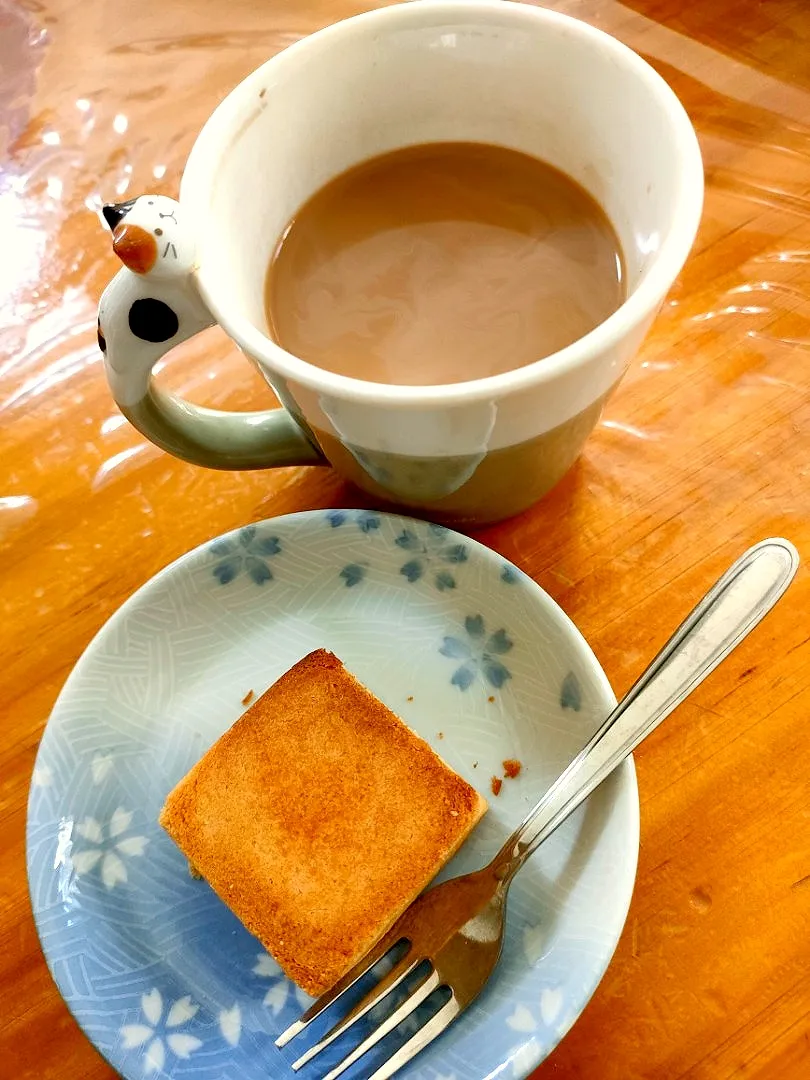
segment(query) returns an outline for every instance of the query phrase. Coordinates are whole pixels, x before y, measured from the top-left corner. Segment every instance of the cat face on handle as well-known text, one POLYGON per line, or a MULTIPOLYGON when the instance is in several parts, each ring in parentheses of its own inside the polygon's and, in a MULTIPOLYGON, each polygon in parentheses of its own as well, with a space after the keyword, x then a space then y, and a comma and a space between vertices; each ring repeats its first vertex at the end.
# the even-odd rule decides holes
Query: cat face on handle
POLYGON ((183 219, 183 211, 178 202, 166 196, 146 194, 125 202, 105 205, 102 213, 113 234, 113 249, 126 267, 140 276, 157 279, 168 279, 187 275, 194 267, 194 245, 191 231, 183 219))

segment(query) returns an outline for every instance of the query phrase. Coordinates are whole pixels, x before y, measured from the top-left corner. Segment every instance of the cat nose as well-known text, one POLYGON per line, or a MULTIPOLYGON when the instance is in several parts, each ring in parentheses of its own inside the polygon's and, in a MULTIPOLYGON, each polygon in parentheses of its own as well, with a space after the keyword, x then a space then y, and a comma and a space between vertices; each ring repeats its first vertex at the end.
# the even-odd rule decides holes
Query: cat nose
POLYGON ((127 201, 118 203, 104 205, 102 209, 102 213, 111 231, 113 231, 134 205, 136 199, 133 198, 127 201))

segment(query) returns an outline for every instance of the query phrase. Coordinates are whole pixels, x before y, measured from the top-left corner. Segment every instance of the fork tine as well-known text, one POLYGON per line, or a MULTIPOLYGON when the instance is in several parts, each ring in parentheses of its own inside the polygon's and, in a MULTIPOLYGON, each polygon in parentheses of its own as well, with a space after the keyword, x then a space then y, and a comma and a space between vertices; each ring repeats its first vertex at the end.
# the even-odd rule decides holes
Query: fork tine
POLYGON ((302 1016, 281 1033, 275 1041, 275 1045, 280 1048, 284 1046, 314 1021, 333 1003, 347 991, 381 959, 395 945, 402 940, 402 935, 396 933, 396 925, 340 979, 333 987, 318 998, 302 1016))
POLYGON ((334 1080, 353 1064, 390 1032, 409 1015, 434 991, 442 985, 441 977, 434 969, 425 979, 405 1000, 399 1007, 376 1028, 334 1068, 322 1080, 334 1080))
POLYGON ((455 997, 451 997, 439 1011, 416 1033, 370 1076, 367 1080, 390 1080, 401 1068, 445 1030, 462 1011, 455 997))
POLYGON ((297 1071, 351 1027, 354 1023, 368 1013, 380 1001, 393 990, 421 963, 421 959, 410 949, 408 953, 356 1004, 346 1016, 342 1019, 317 1043, 310 1048, 292 1064, 292 1070, 297 1071))

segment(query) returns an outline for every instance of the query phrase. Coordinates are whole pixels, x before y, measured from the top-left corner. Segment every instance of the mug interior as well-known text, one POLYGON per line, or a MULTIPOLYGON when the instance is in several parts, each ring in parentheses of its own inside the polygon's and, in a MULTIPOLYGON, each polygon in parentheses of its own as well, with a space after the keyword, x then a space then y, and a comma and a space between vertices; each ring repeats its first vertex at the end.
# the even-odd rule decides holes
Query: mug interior
POLYGON ((299 42, 254 72, 225 99, 209 120, 193 148, 180 193, 196 218, 200 247, 200 278, 206 298, 215 297, 219 321, 248 324, 269 342, 263 302, 267 264, 294 212, 330 179, 365 159, 404 146, 445 140, 494 143, 538 157, 570 175, 601 204, 615 227, 624 253, 628 302, 648 283, 653 309, 674 279, 693 240, 700 209, 702 172, 695 137, 684 111, 662 79, 630 49, 588 25, 553 12, 507 2, 403 3, 347 20, 299 42))

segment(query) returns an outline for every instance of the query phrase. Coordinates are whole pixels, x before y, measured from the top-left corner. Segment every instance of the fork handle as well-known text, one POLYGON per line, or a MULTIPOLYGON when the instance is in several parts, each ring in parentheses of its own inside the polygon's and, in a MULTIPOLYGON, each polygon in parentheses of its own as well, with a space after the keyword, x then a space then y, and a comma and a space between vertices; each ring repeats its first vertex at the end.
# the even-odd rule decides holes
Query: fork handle
POLYGON ((705 595, 581 751, 575 757, 507 841, 493 863, 502 878, 508 881, 521 865, 644 738, 659 725, 732 650, 752 630, 781 597, 795 575, 799 562, 798 552, 788 540, 773 537, 758 543, 741 556, 705 595))

